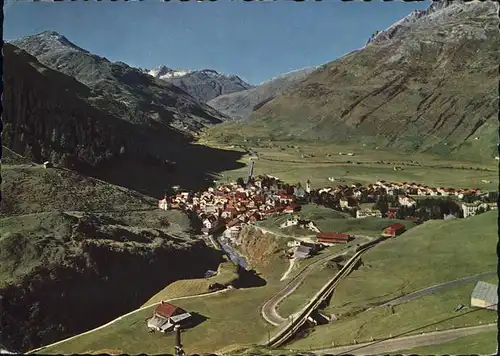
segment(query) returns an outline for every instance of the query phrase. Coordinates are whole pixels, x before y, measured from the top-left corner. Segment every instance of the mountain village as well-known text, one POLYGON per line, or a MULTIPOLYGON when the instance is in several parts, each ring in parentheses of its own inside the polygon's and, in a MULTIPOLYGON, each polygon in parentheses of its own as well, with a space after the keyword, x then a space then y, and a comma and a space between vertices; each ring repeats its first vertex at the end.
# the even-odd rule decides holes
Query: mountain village
MULTIPOLYGON (((317 243, 324 245, 347 242, 352 238, 348 234, 320 231, 313 221, 300 220, 295 214, 300 211, 302 205, 314 202, 346 212, 359 219, 369 217, 396 219, 400 210, 415 211, 419 199, 425 198, 438 199, 449 197, 455 201, 459 210, 454 213, 444 214, 443 219, 465 218, 496 208, 496 198, 487 192, 483 192, 479 189, 456 189, 440 187, 436 188, 415 183, 378 181, 374 184, 355 183, 350 185, 345 184, 313 190, 309 180, 303 189, 300 183, 295 186, 283 183, 279 178, 268 175, 260 175, 254 178, 249 174, 246 185, 242 180, 209 188, 201 192, 180 192, 172 196, 166 196, 158 202, 158 207, 165 210, 172 209, 179 209, 196 216, 203 224, 202 232, 207 235, 223 232, 223 237, 238 246, 238 235, 244 225, 251 224, 276 215, 290 215, 289 219, 278 227, 283 228, 295 226, 309 229, 316 234, 317 243), (360 207, 388 196, 392 197, 393 203, 384 212, 379 209, 360 207)), ((404 231, 404 226, 400 223, 389 225, 380 233, 390 236, 396 236, 404 231)), ((416 223, 420 223, 427 219, 408 215, 403 218, 416 223)), ((293 243, 289 246, 297 248, 305 243, 293 243)))

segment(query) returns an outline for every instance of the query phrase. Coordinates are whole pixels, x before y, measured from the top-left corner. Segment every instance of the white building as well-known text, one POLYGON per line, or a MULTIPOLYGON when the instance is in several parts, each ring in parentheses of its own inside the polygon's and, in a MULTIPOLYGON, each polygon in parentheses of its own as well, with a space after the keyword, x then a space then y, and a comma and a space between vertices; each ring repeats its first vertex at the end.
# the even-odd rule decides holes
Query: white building
POLYGON ((487 283, 482 281, 478 281, 471 295, 471 307, 483 308, 484 309, 497 310, 498 297, 497 290, 498 286, 493 284, 487 283))
POLYGON ((296 226, 298 223, 298 219, 294 218, 289 218, 291 219, 288 219, 283 223, 280 225, 280 228, 284 228, 292 226, 296 226))
POLYGON ((158 208, 164 210, 169 210, 171 206, 170 202, 168 200, 166 196, 164 199, 158 201, 158 208))
POLYGON ((356 218, 374 217, 381 218, 382 218, 382 214, 380 210, 365 209, 363 210, 357 210, 356 213, 356 218))
POLYGON ((480 203, 478 200, 478 202, 472 203, 463 203, 462 206, 463 214, 464 218, 466 218, 470 216, 475 216, 480 208, 483 208, 484 210, 488 210, 488 205, 484 203, 480 203))
POLYGON ((292 240, 294 241, 289 241, 287 244, 288 247, 296 247, 301 245, 301 242, 297 240, 292 240))

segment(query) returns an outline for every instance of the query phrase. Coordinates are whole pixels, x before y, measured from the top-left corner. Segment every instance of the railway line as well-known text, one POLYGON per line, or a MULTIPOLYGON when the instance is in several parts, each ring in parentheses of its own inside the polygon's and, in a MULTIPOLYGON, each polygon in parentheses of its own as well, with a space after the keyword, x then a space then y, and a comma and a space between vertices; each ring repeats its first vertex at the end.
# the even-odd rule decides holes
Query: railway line
POLYGON ((294 315, 291 321, 281 329, 265 343, 266 346, 275 348, 281 346, 287 341, 303 326, 314 310, 316 310, 331 294, 339 282, 353 270, 363 253, 385 239, 383 236, 377 239, 360 246, 356 249, 356 253, 352 256, 335 276, 324 286, 302 310, 294 315))

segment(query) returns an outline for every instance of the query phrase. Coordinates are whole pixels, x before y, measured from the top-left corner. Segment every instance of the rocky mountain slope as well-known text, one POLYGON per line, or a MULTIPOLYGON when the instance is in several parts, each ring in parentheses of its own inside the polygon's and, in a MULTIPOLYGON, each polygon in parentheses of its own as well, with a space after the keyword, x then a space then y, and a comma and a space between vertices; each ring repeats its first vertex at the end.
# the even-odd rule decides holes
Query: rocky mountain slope
POLYGON ((47 160, 59 165, 76 169, 122 186, 129 187, 152 196, 163 195, 164 189, 171 184, 179 184, 194 187, 211 182, 211 173, 237 166, 235 152, 219 150, 192 144, 183 134, 159 121, 151 120, 143 124, 135 124, 110 113, 91 104, 94 93, 90 88, 70 76, 48 68, 26 52, 9 44, 4 44, 4 69, 3 118, 4 128, 2 144, 32 161, 40 163, 47 160))
POLYGON ((179 87, 199 101, 199 102, 204 103, 219 96, 242 91, 254 87, 235 75, 227 75, 219 73, 215 70, 207 69, 192 71, 173 70, 165 66, 161 66, 152 70, 148 71, 149 74, 175 85, 179 87))
POLYGON ((284 74, 272 80, 265 82, 258 86, 246 90, 220 96, 208 101, 208 105, 236 120, 240 120, 248 118, 252 112, 278 96, 286 90, 291 90, 317 68, 307 68, 284 74))
POLYGON ((131 225, 122 219, 100 214, 49 212, 45 213, 0 218, 0 292, 3 304, 0 313, 2 320, 2 343, 9 349, 24 351, 59 340, 103 324, 116 317, 139 307, 154 294, 176 279, 199 278, 209 269, 216 269, 221 257, 219 252, 208 247, 200 240, 176 237, 163 227, 131 225))
POLYGON ((499 42, 497 4, 493 2, 466 2, 446 1, 431 6, 425 13, 414 13, 381 33, 375 35, 365 47, 323 66, 301 82, 299 86, 262 106, 243 124, 230 123, 223 129, 227 132, 240 132, 248 137, 257 136, 269 137, 271 132, 276 136, 294 139, 334 140, 338 142, 359 142, 411 151, 418 150, 446 154, 453 153, 456 158, 471 158, 484 157, 491 160, 495 154, 498 137, 498 80, 499 42))
POLYGON ((145 125, 152 125, 159 123, 187 132, 196 132, 207 125, 220 123, 225 117, 210 107, 198 102, 183 90, 168 82, 157 79, 125 64, 120 62, 113 63, 102 57, 93 54, 77 46, 60 34, 51 31, 47 31, 36 35, 24 37, 10 43, 26 51, 37 58, 41 63, 52 69, 73 77, 92 90, 85 99, 93 106, 106 111, 124 120, 145 125))

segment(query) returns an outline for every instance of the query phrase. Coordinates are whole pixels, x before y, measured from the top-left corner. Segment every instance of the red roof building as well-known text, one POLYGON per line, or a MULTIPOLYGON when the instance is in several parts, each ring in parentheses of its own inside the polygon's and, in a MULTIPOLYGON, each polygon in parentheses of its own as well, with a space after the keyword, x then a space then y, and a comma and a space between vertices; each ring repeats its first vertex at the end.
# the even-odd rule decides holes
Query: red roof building
POLYGON ((349 234, 341 233, 325 232, 321 232, 316 234, 317 240, 319 243, 328 244, 342 243, 346 243, 350 241, 351 237, 349 234))
POLYGON ((387 227, 383 230, 383 235, 386 236, 394 237, 403 233, 406 229, 404 225, 400 223, 395 223, 387 227))
POLYGON ((156 308, 155 310, 155 314, 159 315, 165 318, 169 318, 175 315, 183 313, 185 311, 178 307, 166 302, 162 301, 156 308))
POLYGON ((289 205, 284 208, 284 212, 287 213, 292 213, 298 210, 300 206, 296 204, 291 204, 289 205))

